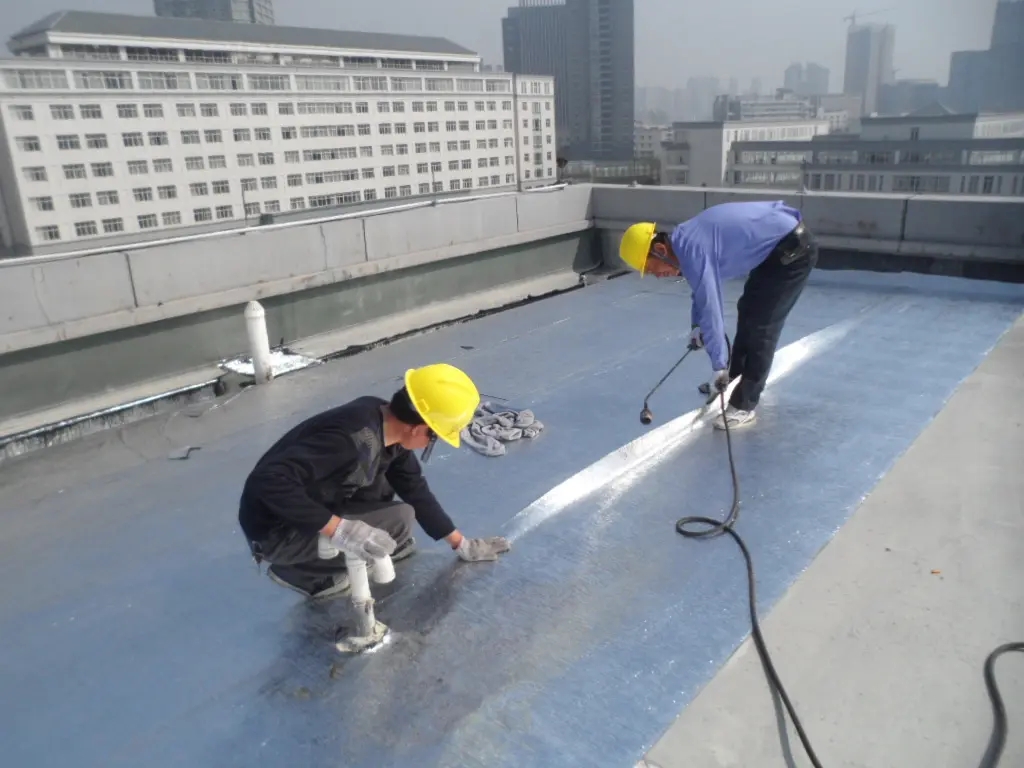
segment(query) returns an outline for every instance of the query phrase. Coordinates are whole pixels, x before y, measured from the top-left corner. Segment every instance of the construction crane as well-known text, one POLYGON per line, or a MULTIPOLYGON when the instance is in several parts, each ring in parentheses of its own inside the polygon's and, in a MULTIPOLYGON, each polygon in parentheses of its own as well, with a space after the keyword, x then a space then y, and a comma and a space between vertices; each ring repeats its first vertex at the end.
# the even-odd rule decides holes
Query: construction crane
MULTIPOLYGON (((850 27, 856 26, 856 20, 858 16, 857 10, 842 19, 850 21, 850 27)), ((871 16, 890 11, 891 9, 882 9, 860 14, 861 17, 871 16)))

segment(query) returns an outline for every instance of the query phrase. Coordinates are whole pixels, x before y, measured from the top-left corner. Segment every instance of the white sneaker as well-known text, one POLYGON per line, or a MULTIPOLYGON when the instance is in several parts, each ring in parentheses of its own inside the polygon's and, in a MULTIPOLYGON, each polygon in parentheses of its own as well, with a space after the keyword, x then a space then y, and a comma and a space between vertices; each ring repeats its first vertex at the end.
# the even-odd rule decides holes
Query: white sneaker
POLYGON ((746 411, 738 409, 730 404, 727 407, 724 414, 719 414, 712 423, 714 428, 721 430, 726 429, 726 419, 728 422, 728 428, 731 430, 743 427, 752 424, 756 418, 756 414, 754 410, 746 411))

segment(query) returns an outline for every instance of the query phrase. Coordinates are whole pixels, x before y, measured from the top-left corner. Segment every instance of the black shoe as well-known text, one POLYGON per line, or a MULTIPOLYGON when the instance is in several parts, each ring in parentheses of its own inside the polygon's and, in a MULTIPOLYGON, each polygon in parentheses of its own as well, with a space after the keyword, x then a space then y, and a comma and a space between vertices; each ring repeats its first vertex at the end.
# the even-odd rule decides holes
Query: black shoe
POLYGON ((409 557, 416 552, 415 539, 411 536, 401 545, 397 548, 391 556, 392 562, 396 562, 409 557))

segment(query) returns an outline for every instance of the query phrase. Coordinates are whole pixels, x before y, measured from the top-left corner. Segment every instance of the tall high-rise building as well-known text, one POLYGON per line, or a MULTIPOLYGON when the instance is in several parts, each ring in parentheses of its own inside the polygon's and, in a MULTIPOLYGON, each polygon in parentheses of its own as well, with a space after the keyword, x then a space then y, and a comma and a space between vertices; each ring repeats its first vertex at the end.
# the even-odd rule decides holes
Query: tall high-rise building
POLYGON ((634 144, 633 129, 635 89, 634 72, 634 25, 633 0, 520 0, 519 6, 510 9, 503 23, 503 42, 506 72, 555 76, 559 113, 562 124, 557 132, 561 152, 569 159, 623 159, 632 157, 634 144))
POLYGON ((1001 0, 997 3, 991 38, 990 48, 997 48, 1003 46, 1024 46, 1024 0, 1001 0))
POLYGON ((807 97, 824 95, 828 93, 829 79, 830 72, 827 68, 815 63, 809 63, 805 65, 798 63, 793 63, 785 70, 784 79, 784 88, 798 95, 807 97))
POLYGON ((815 63, 808 63, 806 67, 803 88, 801 95, 806 96, 817 96, 826 95, 829 91, 830 72, 828 68, 815 63))
POLYGON ((272 0, 154 0, 155 15, 160 17, 193 18, 208 20, 273 25, 274 21, 273 5, 272 0))
POLYGON ((892 25, 864 24, 866 25, 853 25, 848 29, 843 90, 845 94, 862 96, 864 114, 869 115, 877 111, 879 95, 882 85, 891 83, 895 80, 893 64, 895 29, 892 25))
POLYGON ((993 111, 1012 111, 1024 109, 1024 0, 1001 0, 997 3, 989 50, 980 51, 957 51, 951 56, 947 95, 949 105, 964 112, 993 111))

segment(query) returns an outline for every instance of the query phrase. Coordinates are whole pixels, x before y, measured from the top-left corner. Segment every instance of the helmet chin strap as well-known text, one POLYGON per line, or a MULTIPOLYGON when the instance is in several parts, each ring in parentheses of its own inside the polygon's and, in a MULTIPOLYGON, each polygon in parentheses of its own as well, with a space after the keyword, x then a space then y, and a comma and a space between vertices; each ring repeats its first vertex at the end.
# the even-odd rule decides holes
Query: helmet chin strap
POLYGON ((421 454, 421 462, 425 464, 428 462, 431 454, 437 441, 437 435, 430 429, 430 438, 427 446, 423 450, 421 454))

